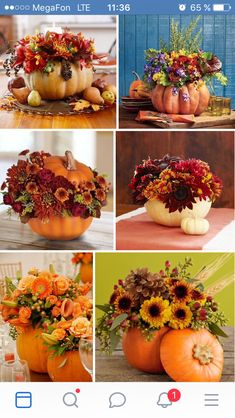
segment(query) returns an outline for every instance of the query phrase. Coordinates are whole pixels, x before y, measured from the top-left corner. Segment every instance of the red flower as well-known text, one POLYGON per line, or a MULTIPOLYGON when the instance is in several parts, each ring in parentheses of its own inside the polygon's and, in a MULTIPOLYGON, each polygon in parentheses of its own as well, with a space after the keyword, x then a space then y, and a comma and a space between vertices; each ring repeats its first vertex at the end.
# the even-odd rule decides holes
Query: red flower
POLYGON ((52 182, 55 176, 53 172, 51 170, 45 169, 43 169, 38 172, 37 177, 40 183, 44 184, 48 184, 48 183, 52 182))
POLYGON ((23 209, 23 207, 21 203, 20 202, 16 202, 12 204, 12 206, 13 210, 17 213, 21 213, 23 209))
POLYGON ((79 216, 83 218, 85 218, 89 217, 89 212, 86 207, 86 206, 76 203, 77 204, 74 204, 71 210, 72 215, 75 216, 79 216))
POLYGON ((6 193, 3 197, 3 200, 4 204, 8 205, 12 205, 13 201, 13 199, 11 195, 7 194, 6 193))

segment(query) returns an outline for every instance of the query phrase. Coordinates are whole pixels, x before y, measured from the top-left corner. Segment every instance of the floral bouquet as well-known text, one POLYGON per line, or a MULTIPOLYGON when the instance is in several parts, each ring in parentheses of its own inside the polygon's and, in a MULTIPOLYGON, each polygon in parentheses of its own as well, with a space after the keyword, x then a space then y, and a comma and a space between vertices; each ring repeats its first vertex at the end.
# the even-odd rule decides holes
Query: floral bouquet
POLYGON ((78 267, 79 268, 79 272, 76 277, 81 279, 83 283, 90 282, 92 282, 93 272, 93 253, 73 253, 72 262, 75 266, 75 273, 78 267))
POLYGON ((190 159, 184 160, 178 157, 171 157, 168 154, 161 159, 153 159, 143 160, 142 164, 137 165, 130 185, 135 203, 140 204, 144 204, 150 216, 154 219, 153 210, 157 212, 161 215, 161 210, 164 219, 156 219, 156 222, 167 225, 171 225, 175 226, 180 225, 181 217, 180 215, 185 216, 203 218, 208 213, 211 203, 215 201, 220 195, 222 190, 222 182, 211 170, 209 166, 206 162, 195 159, 190 159), (172 215, 174 212, 178 218, 174 218, 175 222, 167 215, 172 215), (204 206, 209 206, 208 210, 204 212, 204 206), (202 211, 196 211, 201 207, 202 211))
MULTIPOLYGON (((72 356, 79 356, 78 351, 79 341, 81 337, 92 336, 92 301, 86 297, 91 288, 91 283, 81 285, 77 282, 66 277, 56 274, 52 265, 49 271, 40 271, 36 269, 31 269, 26 276, 19 278, 16 285, 11 278, 6 278, 6 293, 1 303, 0 309, 3 320, 10 325, 10 334, 12 338, 17 339, 17 349, 19 357, 27 361, 30 369, 39 372, 48 372, 51 376, 53 380, 64 379, 60 374, 55 363, 57 359, 60 365, 63 359, 63 355, 72 353, 72 356), (53 364, 53 357, 57 358, 53 364), (51 350, 53 356, 49 355, 51 350)), ((81 364, 80 365, 78 378, 90 379, 83 368, 81 364)))
POLYGON ((12 68, 15 70, 16 75, 22 67, 26 74, 29 74, 35 71, 43 71, 46 75, 54 71, 54 60, 62 62, 61 73, 64 80, 69 80, 72 76, 71 63, 78 62, 81 67, 92 67, 92 63, 93 59, 98 57, 95 54, 94 41, 85 38, 82 33, 75 34, 68 32, 61 34, 49 31, 45 34, 39 33, 35 35, 28 35, 17 42, 14 48, 11 52, 11 56, 5 61, 5 68, 9 76, 12 68))
POLYGON ((108 304, 96 306, 104 312, 103 316, 99 319, 96 332, 101 344, 101 350, 111 353, 122 338, 124 353, 130 365, 147 372, 158 373, 164 370, 174 379, 178 381, 202 381, 208 379, 215 382, 220 379, 223 363, 223 349, 215 336, 227 336, 220 327, 226 324, 225 316, 219 309, 218 304, 208 289, 206 290, 197 277, 192 278, 188 271, 192 264, 190 259, 185 259, 185 263, 171 269, 171 263, 166 260, 165 269, 153 274, 146 268, 140 268, 130 272, 124 280, 120 280, 115 285, 108 304), (184 375, 185 369, 183 364, 191 358, 192 364, 187 376, 184 375), (196 370, 199 364, 211 371, 211 376, 206 377, 203 373, 203 368, 196 370))
MULTIPOLYGON (((52 156, 44 151, 31 153, 27 150, 19 154, 21 157, 18 162, 8 169, 6 179, 1 188, 3 195, 3 203, 10 206, 9 214, 12 211, 18 214, 22 223, 28 223, 33 228, 31 221, 37 219, 45 224, 50 223, 50 229, 54 219, 59 217, 61 222, 66 221, 67 225, 59 231, 60 235, 53 238, 62 239, 69 227, 68 220, 74 217, 86 221, 90 220, 94 217, 99 218, 101 214, 101 207, 106 204, 107 194, 109 186, 104 176, 99 175, 96 171, 92 170, 83 164, 77 162, 73 157, 71 152, 67 151, 65 157, 52 156)), ((75 232, 78 225, 74 225, 71 233, 75 232)))
POLYGON ((207 107, 209 102, 210 94, 205 84, 215 77, 223 86, 227 84, 227 79, 221 71, 222 65, 221 61, 211 52, 204 51, 200 49, 201 37, 201 29, 196 33, 194 33, 201 16, 197 16, 185 29, 179 29, 179 24, 172 20, 171 25, 171 32, 169 46, 162 42, 159 50, 151 48, 146 51, 146 64, 144 68, 144 80, 152 90, 152 102, 155 108, 160 112, 172 114, 191 114, 200 115, 207 107))

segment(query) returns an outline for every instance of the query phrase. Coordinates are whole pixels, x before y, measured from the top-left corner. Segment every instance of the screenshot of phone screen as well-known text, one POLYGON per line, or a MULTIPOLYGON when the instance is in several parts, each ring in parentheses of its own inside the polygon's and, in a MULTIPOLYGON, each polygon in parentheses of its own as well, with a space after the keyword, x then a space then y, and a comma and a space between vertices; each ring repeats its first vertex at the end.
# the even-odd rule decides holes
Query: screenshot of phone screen
POLYGON ((235 72, 235 0, 224 3, 217 1, 172 0, 168 1, 144 0, 111 1, 107 0, 1 0, 0 7, 0 417, 50 417, 141 418, 146 415, 159 417, 230 418, 234 417, 234 249, 235 245, 234 194, 235 72))

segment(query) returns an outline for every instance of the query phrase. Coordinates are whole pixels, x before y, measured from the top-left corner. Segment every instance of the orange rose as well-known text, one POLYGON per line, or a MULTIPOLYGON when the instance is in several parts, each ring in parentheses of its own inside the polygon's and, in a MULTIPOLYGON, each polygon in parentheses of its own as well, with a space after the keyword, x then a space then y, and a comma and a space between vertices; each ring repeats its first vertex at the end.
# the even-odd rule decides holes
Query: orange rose
POLYGON ((31 274, 27 276, 22 278, 19 282, 18 285, 18 290, 19 290, 25 293, 26 292, 31 291, 32 287, 32 283, 33 283, 36 277, 33 275, 31 274))
POLYGON ((39 277, 42 277, 50 281, 54 278, 53 277, 51 273, 47 271, 43 271, 39 273, 39 277))
POLYGON ((11 308, 7 306, 1 305, 0 306, 0 310, 2 317, 4 321, 8 321, 8 319, 13 317, 17 315, 18 315, 19 311, 19 309, 17 308, 11 308))
POLYGON ((69 287, 69 282, 67 278, 63 276, 58 276, 60 277, 55 278, 53 282, 53 290, 55 295, 64 295, 68 289, 69 287))
POLYGON ((90 312, 92 309, 92 301, 86 297, 84 296, 78 296, 77 300, 76 298, 76 303, 78 303, 79 304, 81 308, 83 313, 90 313, 90 312))
POLYGON ((92 334, 92 327, 90 321, 87 320, 89 319, 82 317, 78 317, 73 321, 69 330, 70 334, 76 336, 74 337, 91 336, 92 334))
POLYGON ((56 304, 58 299, 57 298, 55 295, 50 295, 46 298, 46 302, 51 303, 49 304, 54 305, 56 304))
POLYGON ((28 321, 31 316, 31 309, 28 307, 21 307, 19 311, 19 318, 20 322, 24 324, 24 323, 28 323, 30 321, 28 321))
POLYGON ((85 295, 91 290, 92 286, 92 284, 87 282, 88 283, 83 284, 85 285, 80 285, 78 289, 78 290, 81 295, 85 295))
POLYGON ((54 306, 52 310, 52 316, 54 317, 58 317, 61 313, 61 311, 59 307, 55 306, 54 306))
POLYGON ((57 323, 57 328, 60 328, 65 330, 70 328, 72 323, 72 320, 68 320, 70 321, 61 321, 57 323))
POLYGON ((63 329, 55 329, 52 333, 51 335, 57 340, 59 341, 63 340, 66 334, 66 331, 63 329))

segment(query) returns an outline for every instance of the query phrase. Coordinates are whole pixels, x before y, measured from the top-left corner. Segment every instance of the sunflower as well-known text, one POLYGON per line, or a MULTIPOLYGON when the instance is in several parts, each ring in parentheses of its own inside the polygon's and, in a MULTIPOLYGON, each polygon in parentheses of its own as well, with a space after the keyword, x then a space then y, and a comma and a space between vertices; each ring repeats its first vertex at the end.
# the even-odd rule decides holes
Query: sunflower
POLYGON ((163 327, 166 322, 168 322, 169 319, 171 315, 171 309, 169 305, 169 301, 168 300, 164 300, 160 297, 153 297, 149 300, 147 300, 141 305, 140 314, 141 318, 146 322, 150 324, 150 326, 157 328, 159 328, 163 327))
POLYGON ((172 304, 171 310, 172 314, 170 319, 169 326, 175 329, 182 329, 187 328, 190 324, 192 316, 192 313, 190 309, 186 304, 182 303, 177 303, 173 305, 172 304))
POLYGON ((39 277, 35 279, 32 284, 32 294, 37 294, 39 299, 44 299, 48 297, 52 292, 52 282, 45 277, 39 277))
POLYGON ((117 297, 114 303, 116 311, 117 312, 120 314, 123 313, 129 313, 133 305, 133 301, 132 297, 128 292, 124 292, 117 296, 117 297))
POLYGON ((177 303, 178 302, 185 303, 190 301, 192 297, 191 294, 192 289, 190 285, 190 284, 183 280, 179 280, 171 287, 170 288, 170 293, 173 299, 173 301, 177 303))

